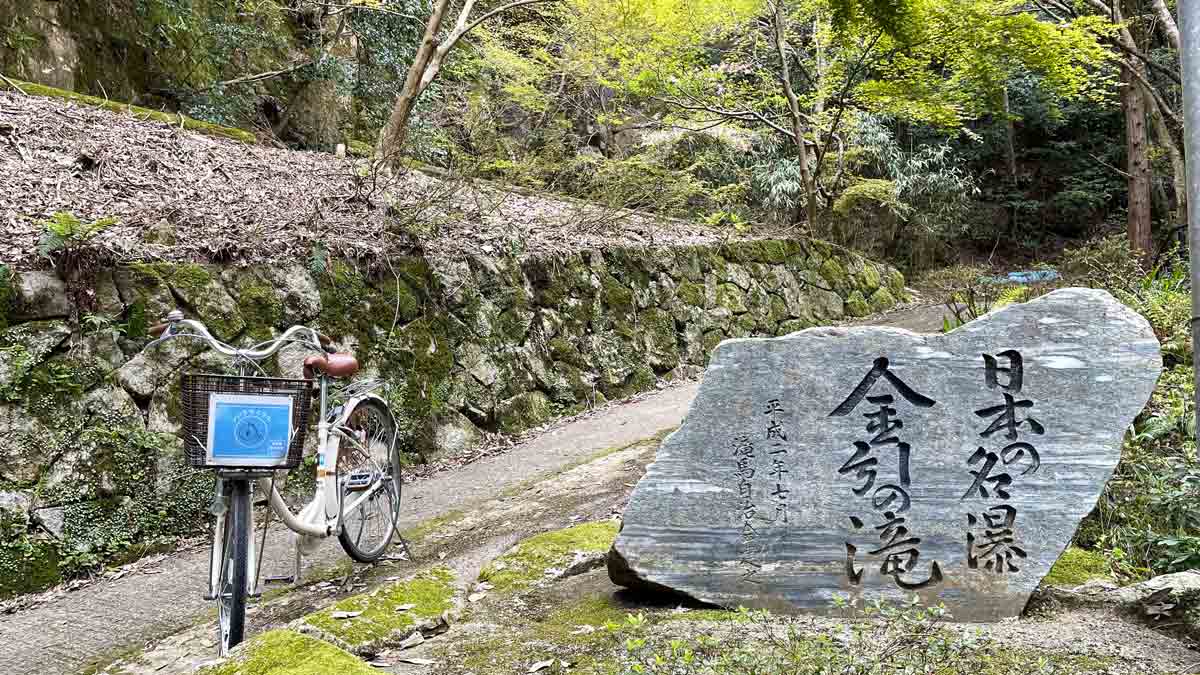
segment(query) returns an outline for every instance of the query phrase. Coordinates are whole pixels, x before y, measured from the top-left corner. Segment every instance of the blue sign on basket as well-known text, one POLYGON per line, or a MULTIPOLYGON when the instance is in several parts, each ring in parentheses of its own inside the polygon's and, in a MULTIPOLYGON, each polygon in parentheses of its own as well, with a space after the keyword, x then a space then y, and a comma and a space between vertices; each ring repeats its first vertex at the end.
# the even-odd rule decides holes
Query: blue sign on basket
POLYGON ((253 395, 214 393, 209 396, 208 462, 213 465, 255 467, 276 466, 286 463, 291 436, 293 398, 288 395, 253 395))

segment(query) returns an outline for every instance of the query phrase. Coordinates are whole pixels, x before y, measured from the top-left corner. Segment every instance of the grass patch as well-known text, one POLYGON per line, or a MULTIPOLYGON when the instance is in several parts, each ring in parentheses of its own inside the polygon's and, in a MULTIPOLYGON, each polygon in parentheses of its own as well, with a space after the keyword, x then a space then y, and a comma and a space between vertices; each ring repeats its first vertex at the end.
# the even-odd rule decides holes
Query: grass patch
POLYGON ((196 675, 327 675, 334 673, 341 675, 365 675, 377 673, 374 669, 354 656, 323 641, 287 630, 277 629, 259 635, 245 644, 238 653, 223 663, 201 668, 196 675))
POLYGON ((546 570, 552 568, 562 568, 570 564, 576 551, 591 552, 606 552, 612 545, 620 527, 616 521, 602 521, 582 524, 561 530, 539 534, 522 541, 514 549, 488 564, 479 574, 480 580, 492 583, 498 591, 520 591, 532 586, 534 582, 544 579, 546 570))
POLYGON ((436 568, 408 580, 382 587, 372 592, 346 598, 325 609, 307 616, 301 620, 303 625, 313 628, 320 634, 355 649, 375 644, 397 635, 401 640, 406 630, 418 625, 421 620, 438 618, 444 612, 452 608, 454 574, 447 569, 436 568), (362 612, 357 617, 343 619, 334 618, 334 612, 362 612), (397 611, 397 607, 409 604, 415 605, 407 611, 397 611))
MULTIPOLYGON (((58 99, 81 105, 100 108, 114 112, 131 114, 144 121, 153 121, 162 123, 211 136, 225 138, 252 145, 257 143, 257 138, 251 133, 241 129, 232 128, 198 120, 178 114, 168 113, 38 84, 7 78, 28 95, 58 99)), ((11 90, 8 84, 0 79, 0 90, 11 90)))

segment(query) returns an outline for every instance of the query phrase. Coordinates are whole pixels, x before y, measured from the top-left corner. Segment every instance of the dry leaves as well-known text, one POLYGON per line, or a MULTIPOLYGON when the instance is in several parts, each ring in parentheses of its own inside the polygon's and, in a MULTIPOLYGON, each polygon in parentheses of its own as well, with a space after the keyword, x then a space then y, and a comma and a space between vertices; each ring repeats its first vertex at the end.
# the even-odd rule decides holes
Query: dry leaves
POLYGON ((24 269, 41 265, 34 252, 42 221, 57 211, 69 211, 86 222, 113 216, 120 220, 94 241, 114 261, 157 259, 256 262, 286 258, 308 259, 318 242, 335 255, 371 260, 387 254, 423 250, 436 263, 451 264, 466 255, 537 254, 627 246, 714 244, 727 239, 727 230, 563 198, 521 193, 485 182, 410 172, 389 179, 370 172, 368 163, 322 153, 289 151, 241 144, 118 113, 50 99, 0 92, 0 260, 24 269), (170 233, 170 238, 146 236, 151 230, 170 233))

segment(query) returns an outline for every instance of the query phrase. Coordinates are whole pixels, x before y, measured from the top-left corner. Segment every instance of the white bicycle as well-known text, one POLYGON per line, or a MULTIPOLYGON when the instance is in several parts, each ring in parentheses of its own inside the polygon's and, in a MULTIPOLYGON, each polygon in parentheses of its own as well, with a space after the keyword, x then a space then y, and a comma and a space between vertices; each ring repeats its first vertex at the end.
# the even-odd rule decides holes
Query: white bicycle
POLYGON ((265 544, 266 528, 257 552, 250 535, 253 530, 252 491, 266 495, 270 508, 295 535, 295 582, 299 582, 302 556, 312 552, 321 540, 336 534, 346 553, 357 562, 372 563, 384 555, 396 535, 402 483, 395 420, 384 400, 372 392, 383 385, 377 381, 354 382, 336 391, 344 402, 330 410, 330 380, 354 376, 359 367, 354 355, 334 352, 329 338, 306 326, 293 326, 277 338, 243 350, 217 340, 200 321, 186 320, 178 309, 150 331, 155 338, 147 348, 178 338, 197 339, 233 361, 239 375, 183 374, 181 385, 185 456, 191 466, 214 469, 218 477, 212 511, 216 517, 210 559, 208 598, 218 601, 221 655, 243 641, 247 598, 258 594, 261 560, 258 553, 265 544), (299 513, 294 515, 274 485, 277 470, 295 468, 301 461, 314 387, 319 393, 316 495, 299 513), (261 363, 291 344, 316 352, 303 360, 304 379, 269 378, 261 363))

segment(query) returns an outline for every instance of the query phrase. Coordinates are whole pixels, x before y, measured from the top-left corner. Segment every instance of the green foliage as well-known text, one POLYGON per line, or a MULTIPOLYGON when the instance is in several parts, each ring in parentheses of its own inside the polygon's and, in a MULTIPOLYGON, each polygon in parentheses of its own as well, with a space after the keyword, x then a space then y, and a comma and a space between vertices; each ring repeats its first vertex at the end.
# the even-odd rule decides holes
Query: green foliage
POLYGON ((38 254, 52 260, 56 257, 69 257, 80 247, 87 245, 89 241, 104 230, 117 222, 116 218, 104 218, 86 224, 69 212, 56 212, 51 218, 41 223, 43 230, 38 246, 38 254))
POLYGON ((10 317, 16 309, 19 298, 17 287, 19 279, 16 273, 7 265, 0 263, 0 333, 9 327, 10 317))

